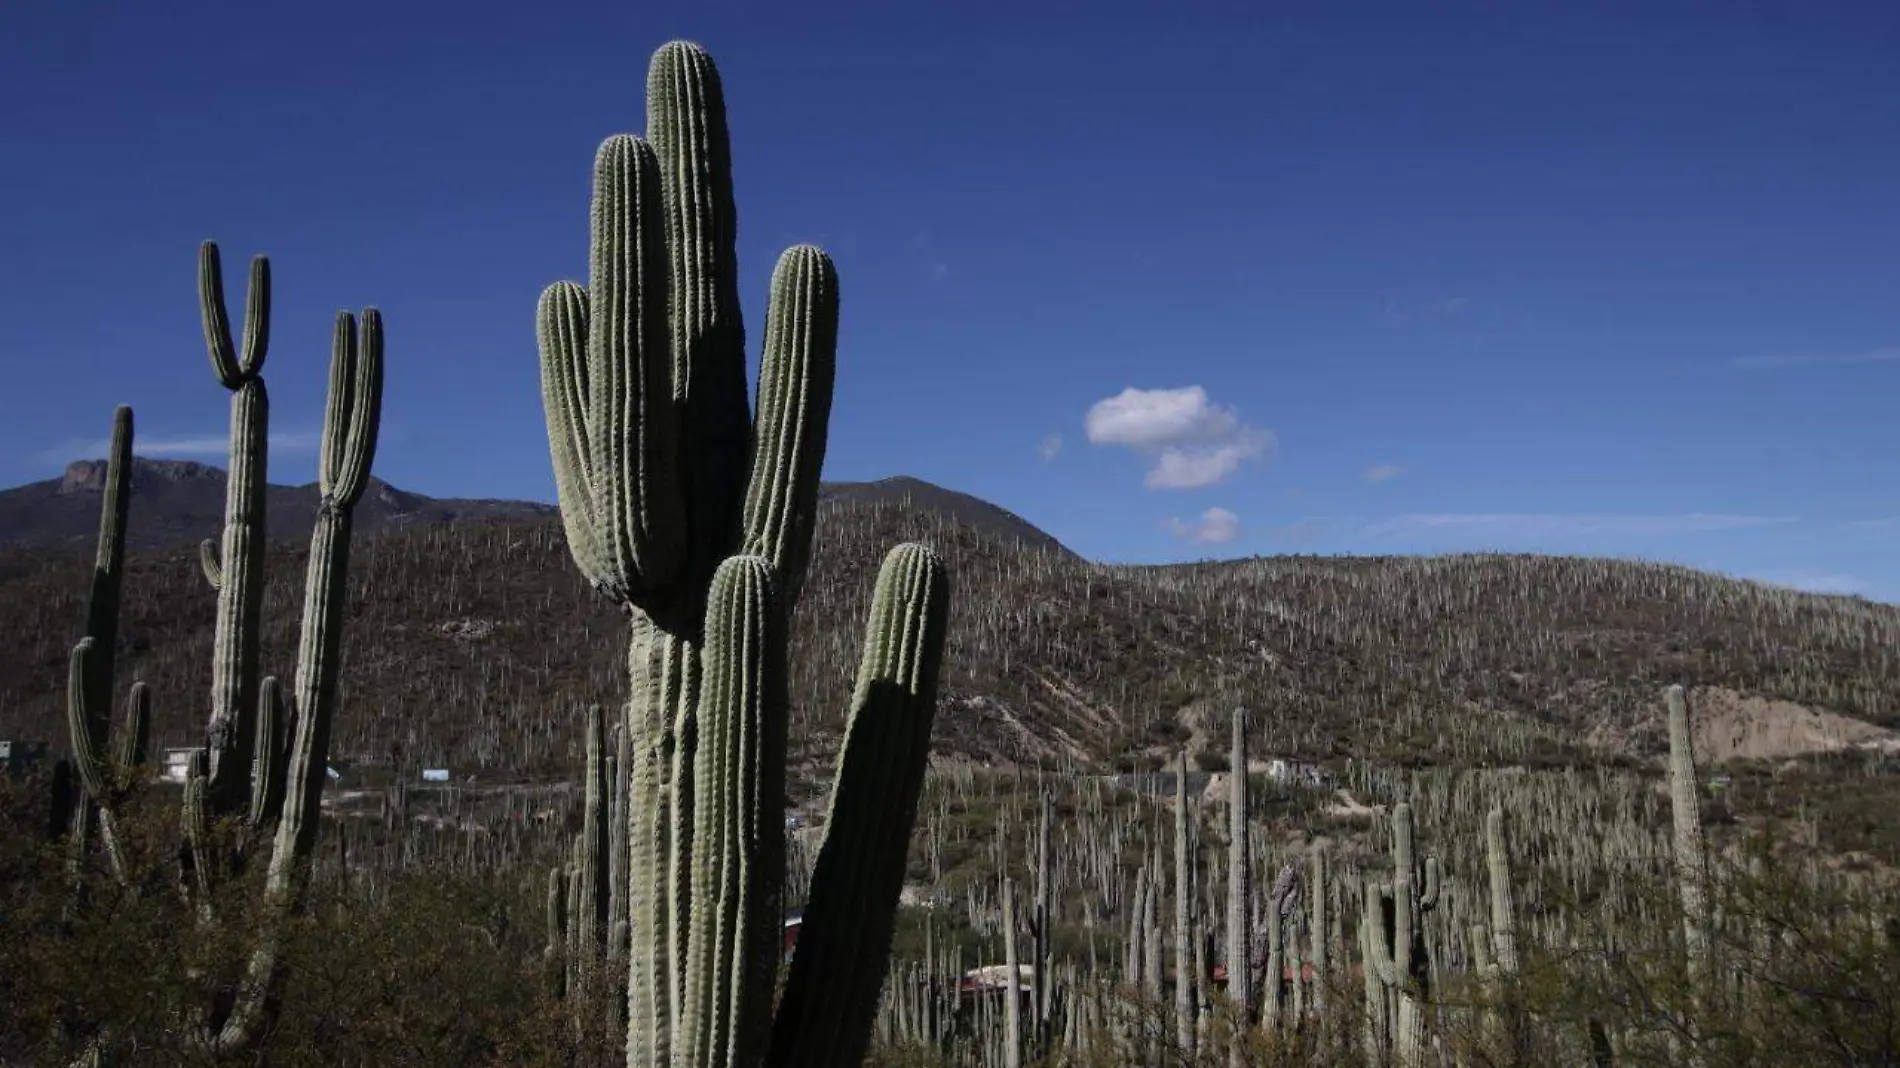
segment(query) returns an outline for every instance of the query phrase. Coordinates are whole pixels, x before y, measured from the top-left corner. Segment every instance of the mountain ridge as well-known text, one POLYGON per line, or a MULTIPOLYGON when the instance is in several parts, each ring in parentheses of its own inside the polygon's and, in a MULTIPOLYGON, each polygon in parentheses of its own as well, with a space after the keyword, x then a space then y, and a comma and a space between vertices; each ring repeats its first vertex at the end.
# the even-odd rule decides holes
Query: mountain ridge
MULTIPOLYGON (((222 527, 226 470, 196 461, 134 457, 132 477, 134 496, 128 523, 128 548, 165 549, 216 537, 222 527)), ((49 548, 87 544, 97 535, 99 499, 104 487, 106 462, 99 458, 72 461, 59 476, 0 490, 0 548, 49 548)), ((886 501, 915 506, 1016 539, 1029 546, 1074 555, 1061 542, 1016 514, 979 498, 909 476, 899 475, 873 481, 821 483, 819 502, 848 501, 863 503, 886 501)), ((437 498, 397 487, 374 476, 355 514, 356 530, 369 535, 392 527, 462 522, 490 523, 546 520, 559 514, 554 504, 505 498, 437 498)), ((267 487, 266 520, 270 541, 293 540, 306 536, 316 512, 317 485, 272 483, 267 487)))

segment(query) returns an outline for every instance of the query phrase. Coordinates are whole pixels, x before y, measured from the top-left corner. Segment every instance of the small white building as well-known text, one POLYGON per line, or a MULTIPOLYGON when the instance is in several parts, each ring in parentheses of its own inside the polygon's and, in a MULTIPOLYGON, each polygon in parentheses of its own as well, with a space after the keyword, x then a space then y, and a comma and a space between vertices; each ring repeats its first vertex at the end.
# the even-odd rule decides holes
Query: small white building
POLYGON ((161 780, 183 785, 187 780, 189 767, 193 754, 200 751, 196 748, 172 748, 165 751, 161 774, 161 780))
POLYGON ((1274 758, 1266 761, 1266 774, 1273 781, 1319 788, 1331 786, 1334 778, 1322 765, 1299 763, 1280 758, 1274 758))

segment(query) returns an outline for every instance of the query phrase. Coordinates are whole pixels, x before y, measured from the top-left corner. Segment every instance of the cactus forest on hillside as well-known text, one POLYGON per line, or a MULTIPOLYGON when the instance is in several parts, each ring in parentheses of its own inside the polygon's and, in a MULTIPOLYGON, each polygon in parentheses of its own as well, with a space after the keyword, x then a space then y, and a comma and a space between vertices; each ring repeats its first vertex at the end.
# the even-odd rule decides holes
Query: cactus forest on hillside
MULTIPOLYGON (((1884 834, 1892 746, 1847 741, 1801 759, 1698 766, 1704 709, 1756 694, 1890 720, 1899 690, 1886 657, 1900 617, 1862 604, 1836 613, 1655 568, 1627 571, 1683 619, 1742 618, 1743 639, 1631 653, 1663 666, 1605 673, 1534 717, 1498 717, 1471 683, 1501 616, 1449 637, 1433 675, 1393 684, 1406 630, 1436 630, 1472 588, 1530 603, 1531 564, 1418 562, 1383 577, 1299 562, 1129 570, 1066 562, 891 506, 819 506, 840 316, 839 272, 817 247, 791 247, 772 271, 755 401, 748 403, 730 151, 721 79, 704 50, 674 41, 651 58, 645 135, 608 137, 594 156, 587 283, 554 282, 536 306, 541 384, 560 525, 424 528, 352 539, 377 449, 383 389, 383 317, 373 308, 337 316, 299 620, 266 529, 271 271, 257 256, 235 338, 216 245, 199 249, 199 301, 213 372, 232 400, 222 537, 204 542, 176 598, 177 554, 127 554, 127 523, 139 504, 131 409, 115 413, 90 585, 12 613, 58 638, 69 756, 23 780, 0 779, 0 1064, 718 1068, 1139 1066, 1900 1065, 1900 857, 1884 834), (1389 621, 1338 607, 1301 617, 1287 588, 1412 582, 1389 621), (188 671, 129 640, 181 603, 205 610, 188 671), (436 596, 503 619, 366 625, 390 604, 420 601, 418 571, 436 596), (453 750, 483 774, 410 786, 415 753, 453 750), (1105 675, 1157 710, 1137 719, 1076 681, 1105 675), (183 739, 181 791, 157 775, 154 740, 183 739), (478 644, 513 614, 529 654, 478 644), (573 573, 536 582, 531 560, 559 548, 573 573), (1061 626, 1062 598, 1086 604, 1088 626, 1061 626), (266 670, 295 649, 290 683, 266 670), (185 710, 209 674, 204 715, 185 710)), ((1556 574, 1570 592, 1608 584, 1582 565, 1556 574)), ((1567 647, 1550 629, 1527 639, 1558 659, 1567 647)))

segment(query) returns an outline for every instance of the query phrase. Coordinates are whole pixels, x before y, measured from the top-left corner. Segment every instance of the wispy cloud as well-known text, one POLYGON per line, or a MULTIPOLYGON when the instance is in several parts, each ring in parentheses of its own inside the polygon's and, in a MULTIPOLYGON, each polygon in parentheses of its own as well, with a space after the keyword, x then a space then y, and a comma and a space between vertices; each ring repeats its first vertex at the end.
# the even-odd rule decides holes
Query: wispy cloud
POLYGON ((1277 444, 1271 431, 1242 422, 1233 409, 1212 404, 1204 388, 1198 385, 1176 388, 1147 390, 1131 388, 1093 404, 1084 419, 1087 438, 1092 444, 1128 447, 1153 458, 1144 484, 1151 489, 1187 489, 1213 485, 1236 473, 1244 463, 1269 457, 1277 444))
POLYGON ((1853 352, 1764 354, 1738 357, 1731 360, 1731 366, 1742 369, 1777 369, 1823 365, 1848 365, 1900 361, 1900 346, 1853 352))
POLYGON ((1376 537, 1390 537, 1431 532, 1468 534, 1494 540, 1587 537, 1661 537, 1791 524, 1799 521, 1794 517, 1692 513, 1680 515, 1634 515, 1547 513, 1478 513, 1470 514, 1407 514, 1375 522, 1365 532, 1376 537))
MULTIPOLYGON (((135 455, 153 458, 194 459, 208 457, 229 456, 229 439, 225 434, 142 439, 135 436, 133 450, 135 455)), ((88 439, 74 438, 43 451, 38 458, 41 462, 66 463, 81 460, 105 458, 110 448, 110 439, 88 439)), ((273 452, 298 454, 314 451, 318 444, 319 436, 315 431, 292 433, 273 433, 268 436, 268 445, 273 452)))
POLYGON ((1052 461, 1062 450, 1064 443, 1063 435, 1057 433, 1051 433, 1042 439, 1037 448, 1038 455, 1042 461, 1046 463, 1052 461))
POLYGON ((1402 468, 1393 464, 1378 464, 1369 468, 1364 475, 1366 481, 1374 483, 1385 482, 1397 477, 1402 472, 1402 468))
POLYGON ((1165 522, 1167 527, 1175 536, 1200 544, 1223 543, 1233 540, 1241 529, 1240 517, 1225 508, 1210 507, 1195 521, 1189 522, 1173 516, 1165 522))

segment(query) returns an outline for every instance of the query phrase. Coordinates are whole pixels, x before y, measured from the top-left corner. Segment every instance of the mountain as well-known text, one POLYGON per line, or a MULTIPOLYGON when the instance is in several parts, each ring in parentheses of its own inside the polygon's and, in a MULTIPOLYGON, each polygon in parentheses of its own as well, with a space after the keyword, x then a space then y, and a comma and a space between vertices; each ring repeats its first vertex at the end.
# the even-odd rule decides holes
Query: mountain
MULTIPOLYGON (((135 458, 132 477, 134 495, 128 523, 128 546, 137 550, 175 547, 218 536, 223 521, 225 470, 196 462, 135 458)), ((73 462, 60 477, 0 491, 0 548, 90 547, 97 535, 106 464, 102 459, 73 462)), ((894 503, 924 509, 973 527, 1041 549, 1068 553, 1054 538, 1010 512, 986 501, 907 476, 868 482, 825 483, 820 490, 820 502, 894 503)), ((559 514, 554 506, 535 502, 492 499, 438 499, 402 490, 374 478, 355 512, 355 528, 360 535, 400 526, 549 519, 559 514)), ((272 541, 305 539, 313 523, 318 495, 315 483, 299 486, 269 485, 266 519, 272 541)))
MULTIPOLYGON (((1705 752, 1759 758, 1889 744, 1900 721, 1900 681, 1889 652, 1900 642, 1900 608, 1772 588, 1680 568, 1600 559, 1491 555, 1420 558, 1280 557, 1161 567, 1110 567, 1082 560, 980 500, 906 479, 828 490, 792 639, 791 698, 801 775, 826 769, 848 701, 877 565, 893 544, 927 541, 945 554, 954 580, 953 621, 933 750, 942 758, 1129 769, 1152 767, 1181 746, 1213 769, 1232 709, 1248 709, 1273 754, 1335 762, 1557 765, 1651 761, 1663 744, 1655 702, 1661 686, 1680 681, 1698 691, 1705 752)), ((502 779, 571 777, 578 754, 577 708, 623 700, 626 621, 584 585, 567 554, 560 522, 545 507, 438 502, 389 490, 406 505, 387 514, 444 516, 444 522, 386 521, 353 549, 341 710, 332 748, 341 764, 449 767, 502 779)), ((121 680, 142 678, 155 688, 154 745, 184 746, 201 733, 215 606, 190 541, 211 531, 207 504, 187 518, 164 502, 201 491, 186 468, 156 484, 148 466, 132 514, 165 519, 171 544, 133 553, 128 562, 119 649, 121 680)), ((65 661, 82 617, 92 552, 75 506, 62 541, 0 552, 0 737, 63 741, 65 661)), ((276 544, 267 562, 265 670, 292 674, 307 547, 292 538, 276 544)), ((59 492, 43 483, 7 498, 13 530, 46 531, 51 521, 20 524, 21 503, 59 492)), ((78 485, 67 496, 97 501, 78 485)))
MULTIPOLYGON (((133 498, 128 521, 128 547, 138 549, 177 547, 219 535, 223 519, 226 475, 223 469, 188 461, 147 459, 135 458, 132 473, 133 498)), ((70 463, 62 476, 0 491, 0 548, 84 547, 96 540, 106 464, 102 459, 70 463)), ((553 506, 523 501, 438 499, 403 491, 373 477, 356 511, 356 530, 367 533, 404 525, 537 519, 555 515, 553 506)), ((312 526, 319 494, 315 482, 300 486, 269 485, 265 518, 272 540, 306 539, 312 526)))
POLYGON ((1069 555, 1069 551, 1053 537, 1015 514, 987 501, 907 476, 898 476, 870 482, 839 482, 822 484, 820 490, 820 503, 872 503, 883 502, 926 510, 977 530, 1019 542, 1033 549, 1054 551, 1069 555))

